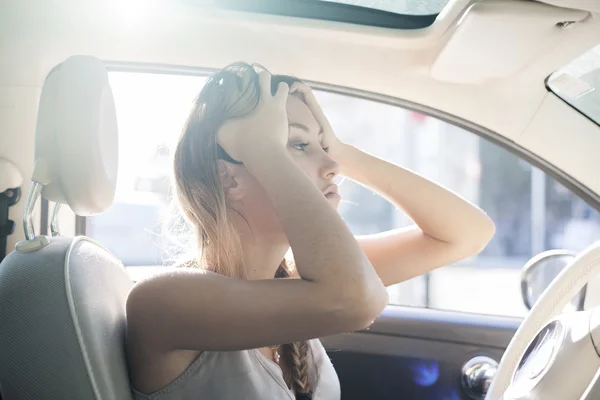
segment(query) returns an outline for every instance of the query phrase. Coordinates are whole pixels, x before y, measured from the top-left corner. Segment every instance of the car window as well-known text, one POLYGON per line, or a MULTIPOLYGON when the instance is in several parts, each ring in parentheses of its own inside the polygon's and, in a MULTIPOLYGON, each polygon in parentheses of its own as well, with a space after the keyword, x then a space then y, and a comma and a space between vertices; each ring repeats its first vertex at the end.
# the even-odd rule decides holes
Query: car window
MULTIPOLYGON (((510 316, 522 316, 527 312, 520 297, 519 270, 531 256, 548 249, 563 248, 578 251, 600 238, 600 215, 557 181, 511 152, 470 132, 440 120, 394 106, 347 95, 316 91, 317 96, 337 135, 342 139, 378 156, 415 171, 441 184, 482 207, 495 220, 497 232, 490 244, 478 255, 389 288, 391 304, 510 316)), ((115 97, 120 134, 120 160, 117 192, 114 203, 106 213, 86 219, 86 234, 109 248, 129 267, 167 265, 173 257, 172 241, 163 231, 163 222, 170 216, 169 195, 172 152, 193 99, 205 81, 204 77, 125 72, 110 72, 110 78, 115 97)), ((410 218, 381 197, 353 181, 341 178, 340 191, 344 200, 339 207, 342 217, 355 234, 367 234, 410 225, 410 218)))

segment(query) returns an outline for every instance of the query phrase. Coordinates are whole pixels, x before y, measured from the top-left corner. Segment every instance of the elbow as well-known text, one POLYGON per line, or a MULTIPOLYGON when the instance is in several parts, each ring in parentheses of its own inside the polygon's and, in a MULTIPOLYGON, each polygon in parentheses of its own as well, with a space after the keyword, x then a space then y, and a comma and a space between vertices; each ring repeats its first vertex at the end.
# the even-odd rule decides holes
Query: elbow
POLYGON ((479 237, 477 249, 477 253, 481 252, 488 244, 493 238, 495 234, 496 228, 494 223, 492 219, 486 214, 484 214, 482 223, 478 230, 478 237, 479 237))
POLYGON ((382 284, 382 289, 368 301, 364 303, 357 319, 356 317, 356 326, 354 327, 354 331, 363 330, 371 326, 373 323, 389 303, 388 293, 385 287, 382 284))
POLYGON ((378 278, 373 284, 364 286, 345 293, 341 315, 344 322, 345 331, 350 332, 362 330, 368 328, 374 321, 389 303, 388 292, 384 286, 378 278))
POLYGON ((496 229, 493 220, 486 214, 482 214, 482 218, 474 225, 470 235, 464 240, 466 256, 472 256, 477 254, 484 250, 485 248, 494 237, 496 229))

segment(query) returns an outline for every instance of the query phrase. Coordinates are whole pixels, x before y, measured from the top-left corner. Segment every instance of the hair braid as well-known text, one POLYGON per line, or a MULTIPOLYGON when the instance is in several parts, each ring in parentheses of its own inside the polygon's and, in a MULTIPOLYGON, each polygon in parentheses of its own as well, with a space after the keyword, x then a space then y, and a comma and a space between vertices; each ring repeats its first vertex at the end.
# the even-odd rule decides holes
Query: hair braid
MULTIPOLYGON (((294 390, 297 399, 311 399, 312 388, 310 386, 308 366, 308 356, 309 346, 307 341, 300 341, 281 345, 281 357, 288 370, 285 375, 286 381, 290 387, 294 390)), ((284 260, 279 267, 275 275, 276 278, 287 278, 293 276, 289 269, 286 261, 284 260)))
POLYGON ((288 344, 282 346, 282 355, 285 359, 285 363, 289 366, 289 379, 292 387, 296 394, 309 394, 311 390, 310 385, 308 371, 308 343, 305 341, 301 341, 288 344))

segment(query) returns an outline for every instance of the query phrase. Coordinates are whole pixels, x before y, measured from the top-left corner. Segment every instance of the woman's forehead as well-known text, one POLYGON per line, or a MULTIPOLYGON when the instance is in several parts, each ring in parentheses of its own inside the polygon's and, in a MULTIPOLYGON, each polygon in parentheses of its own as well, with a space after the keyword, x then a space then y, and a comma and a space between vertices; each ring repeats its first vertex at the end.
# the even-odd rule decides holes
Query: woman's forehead
POLYGON ((291 95, 288 98, 286 107, 288 116, 288 120, 290 124, 300 124, 306 126, 313 133, 317 134, 320 132, 321 128, 310 110, 306 104, 299 98, 295 96, 291 95))

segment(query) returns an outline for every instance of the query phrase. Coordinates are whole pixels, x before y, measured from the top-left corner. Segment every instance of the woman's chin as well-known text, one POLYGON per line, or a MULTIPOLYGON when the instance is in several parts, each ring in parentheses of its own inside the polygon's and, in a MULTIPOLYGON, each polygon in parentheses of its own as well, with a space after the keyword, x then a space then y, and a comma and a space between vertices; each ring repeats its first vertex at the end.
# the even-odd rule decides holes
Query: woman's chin
POLYGON ((332 193, 325 195, 325 196, 330 204, 335 208, 333 209, 337 209, 341 200, 341 196, 337 193, 332 193))

